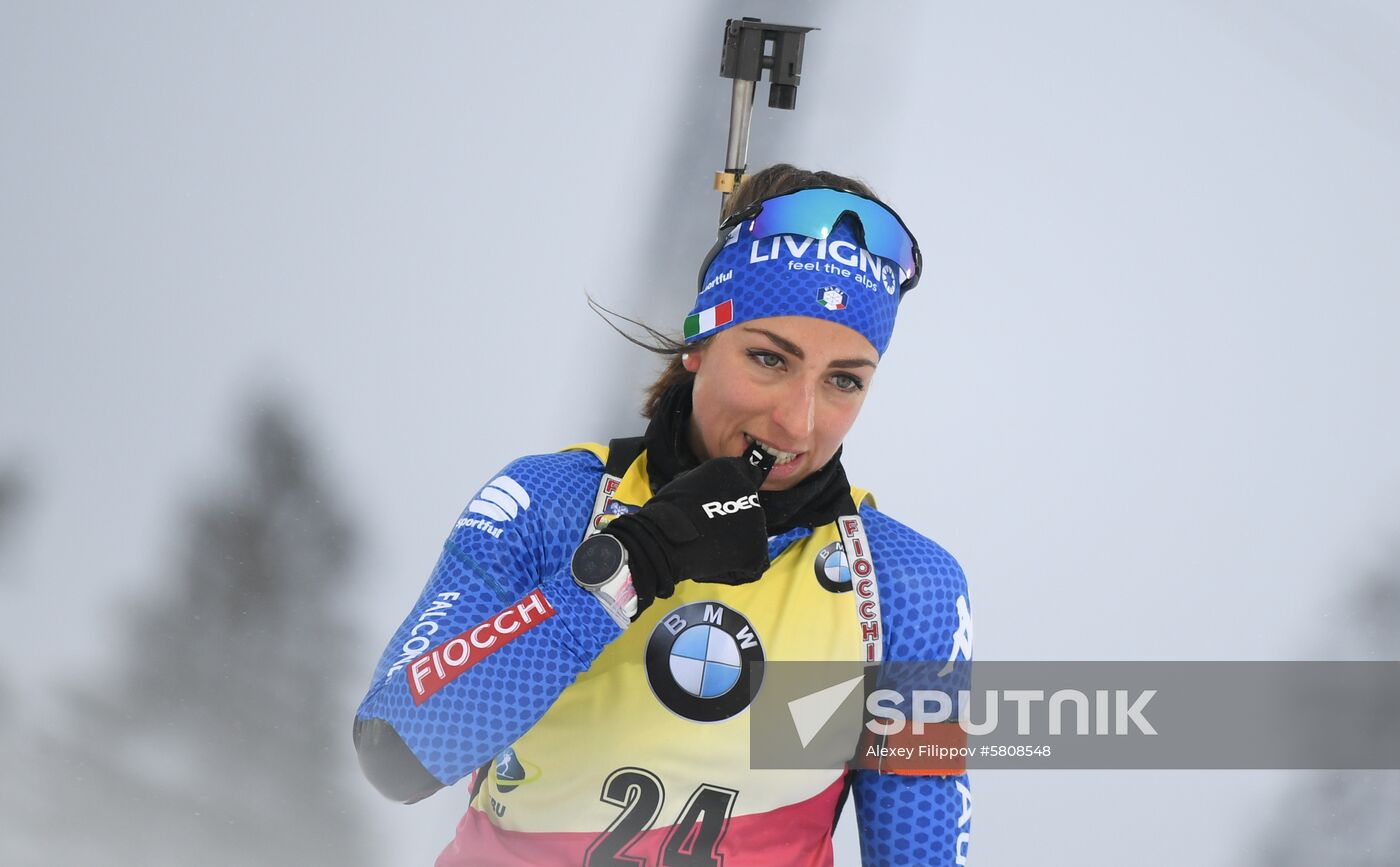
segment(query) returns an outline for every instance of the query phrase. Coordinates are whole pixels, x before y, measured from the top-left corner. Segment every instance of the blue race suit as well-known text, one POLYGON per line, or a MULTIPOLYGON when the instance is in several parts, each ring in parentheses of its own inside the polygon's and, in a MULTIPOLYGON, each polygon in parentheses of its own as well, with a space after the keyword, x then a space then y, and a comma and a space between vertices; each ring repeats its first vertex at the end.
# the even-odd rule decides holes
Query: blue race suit
MULTIPOLYGON (((423 593, 386 648, 356 718, 356 739, 365 772, 388 797, 410 802, 471 776, 474 798, 440 864, 831 864, 831 833, 847 791, 853 792, 864 864, 965 864, 971 809, 966 775, 895 775, 868 770, 780 771, 749 769, 748 715, 732 704, 743 661, 751 659, 863 659, 850 571, 838 555, 834 524, 789 529, 769 539, 770 568, 757 583, 735 586, 684 581, 670 599, 659 599, 624 630, 570 577, 570 557, 592 519, 607 449, 592 445, 514 460, 477 493, 454 527, 423 593)), ((881 652, 886 661, 969 659, 971 626, 965 578, 957 562, 940 546, 877 510, 868 494, 853 491, 877 570, 881 652)), ((652 492, 645 451, 629 465, 603 511, 614 515, 641 506, 652 492)))

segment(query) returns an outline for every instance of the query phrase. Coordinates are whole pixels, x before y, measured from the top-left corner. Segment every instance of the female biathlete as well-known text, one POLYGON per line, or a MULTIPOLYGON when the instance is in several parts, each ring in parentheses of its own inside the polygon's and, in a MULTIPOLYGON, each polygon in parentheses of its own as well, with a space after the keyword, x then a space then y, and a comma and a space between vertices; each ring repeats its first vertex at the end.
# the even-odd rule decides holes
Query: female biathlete
POLYGON ((382 655, 355 721, 355 740, 364 774, 388 797, 408 804, 468 777, 472 801, 438 865, 831 865, 832 834, 844 800, 853 794, 864 864, 964 864, 971 809, 966 777, 955 769, 921 772, 856 762, 834 770, 754 770, 748 711, 764 661, 963 661, 971 652, 966 582, 957 562, 940 546, 877 510, 869 494, 849 485, 840 460, 842 441, 856 420, 891 337, 899 303, 920 277, 919 248, 899 217, 856 180, 779 164, 747 178, 730 202, 716 242, 701 268, 700 291, 679 340, 653 347, 671 357, 644 402, 644 435, 513 460, 474 495, 450 534, 426 588, 382 655))

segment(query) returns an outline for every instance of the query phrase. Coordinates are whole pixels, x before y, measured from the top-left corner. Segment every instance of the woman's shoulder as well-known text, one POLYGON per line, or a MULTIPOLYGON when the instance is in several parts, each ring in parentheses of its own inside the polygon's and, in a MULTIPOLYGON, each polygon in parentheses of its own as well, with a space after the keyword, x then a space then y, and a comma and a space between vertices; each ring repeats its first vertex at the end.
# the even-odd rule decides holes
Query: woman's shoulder
POLYGON ((527 480, 536 483, 553 479, 566 482, 571 481, 596 480, 603 466, 599 453, 595 452, 596 444, 580 443, 567 446, 559 451, 521 456, 511 461, 501 470, 501 474, 510 475, 522 484, 527 480))
POLYGON ((871 504, 865 504, 859 511, 877 561, 877 568, 888 561, 902 572, 912 571, 926 574, 963 577, 961 567, 952 554, 940 544, 889 515, 871 504))
POLYGON ((572 512, 591 503, 603 466, 598 456, 589 451, 571 447, 561 451, 517 457, 487 479, 471 497, 459 523, 483 522, 493 530, 509 522, 523 527, 533 522, 528 519, 561 510, 572 512))
POLYGON ((971 619, 966 578, 959 563, 943 546, 870 505, 859 509, 874 559, 881 613, 885 624, 886 660, 940 660, 971 657, 971 619))

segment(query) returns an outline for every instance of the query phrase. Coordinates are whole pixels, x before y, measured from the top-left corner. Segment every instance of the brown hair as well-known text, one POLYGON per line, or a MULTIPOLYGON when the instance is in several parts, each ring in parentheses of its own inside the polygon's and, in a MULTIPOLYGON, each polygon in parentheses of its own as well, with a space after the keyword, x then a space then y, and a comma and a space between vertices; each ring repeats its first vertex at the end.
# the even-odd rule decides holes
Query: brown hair
MULTIPOLYGON (((747 176, 726 203, 720 222, 762 200, 812 187, 832 187, 876 199, 875 194, 866 184, 856 179, 825 171, 807 171, 782 162, 747 176)), ((693 380, 694 374, 684 368, 680 357, 683 352, 700 350, 709 341, 708 337, 688 345, 635 320, 618 316, 644 330, 650 338, 651 342, 634 337, 618 329, 628 340, 653 352, 668 357, 666 365, 657 378, 646 390, 641 414, 650 420, 658 411, 662 396, 672 387, 693 380)), ((590 299, 590 304, 601 316, 604 311, 590 299)))

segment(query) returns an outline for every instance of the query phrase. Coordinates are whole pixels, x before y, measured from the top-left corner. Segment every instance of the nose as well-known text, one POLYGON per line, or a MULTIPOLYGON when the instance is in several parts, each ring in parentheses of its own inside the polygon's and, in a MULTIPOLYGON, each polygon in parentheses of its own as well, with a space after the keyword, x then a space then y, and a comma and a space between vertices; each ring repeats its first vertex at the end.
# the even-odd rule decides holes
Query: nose
POLYGON ((815 426, 816 384, 799 380, 794 376, 794 381, 781 397, 774 409, 772 417, 775 424, 788 440, 786 445, 800 447, 805 446, 815 426))

